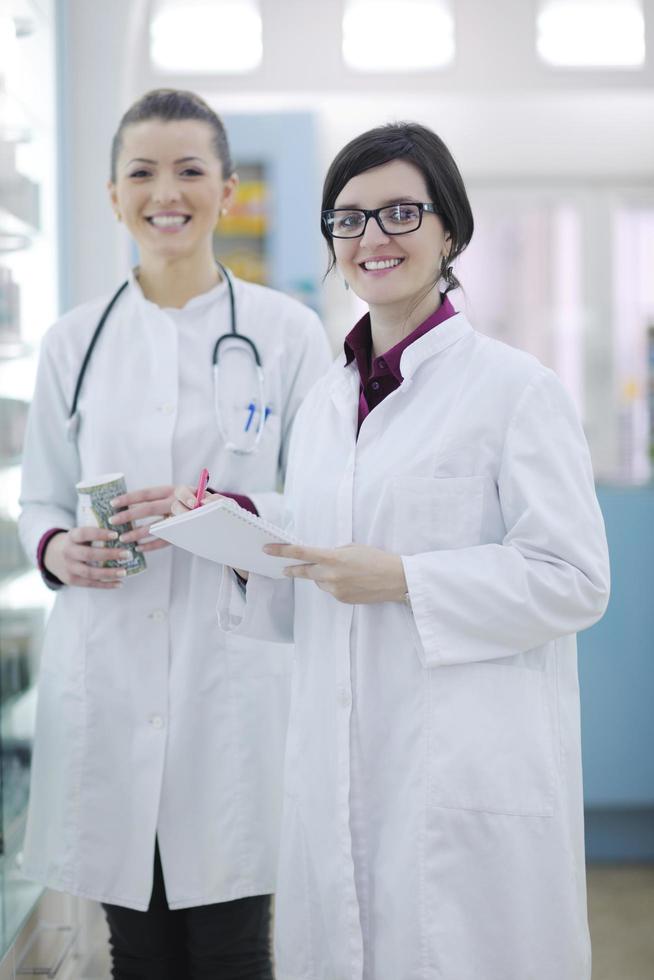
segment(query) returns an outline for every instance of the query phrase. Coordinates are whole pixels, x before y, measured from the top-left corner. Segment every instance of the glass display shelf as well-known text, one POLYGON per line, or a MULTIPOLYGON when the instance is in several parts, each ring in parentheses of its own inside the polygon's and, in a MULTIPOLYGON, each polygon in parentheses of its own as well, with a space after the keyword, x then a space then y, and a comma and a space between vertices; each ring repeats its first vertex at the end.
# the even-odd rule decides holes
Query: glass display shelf
POLYGON ((23 223, 8 212, 0 210, 0 256, 6 255, 29 248, 32 243, 31 233, 27 231, 23 223))
POLYGON ((27 415, 36 376, 37 352, 41 336, 57 315, 56 134, 55 0, 4 0, 0 5, 0 38, 3 54, 0 64, 0 959, 8 950, 42 894, 42 887, 24 879, 21 868, 36 709, 36 681, 46 620, 53 598, 22 550, 18 535, 20 468, 27 415))
POLYGON ((10 344, 4 345, 0 339, 0 397, 29 400, 33 389, 36 376, 37 364, 37 357, 33 346, 21 339, 16 341, 13 351, 10 344))
POLYGON ((45 622, 51 600, 37 572, 30 569, 4 575, 0 580, 0 781, 1 797, 0 872, 2 883, 0 906, 0 947, 4 950, 10 944, 41 894, 41 887, 23 878, 21 870, 23 837, 25 828, 36 703, 36 677, 45 622))
POLYGON ((7 361, 12 361, 26 356, 32 353, 33 348, 29 345, 20 340, 4 339, 0 338, 0 363, 7 361))
POLYGON ((0 171, 0 199, 2 203, 0 210, 0 230, 7 229, 8 224, 12 223, 25 233, 27 238, 33 232, 39 230, 40 220, 40 196, 38 184, 30 178, 15 171, 6 176, 0 171))

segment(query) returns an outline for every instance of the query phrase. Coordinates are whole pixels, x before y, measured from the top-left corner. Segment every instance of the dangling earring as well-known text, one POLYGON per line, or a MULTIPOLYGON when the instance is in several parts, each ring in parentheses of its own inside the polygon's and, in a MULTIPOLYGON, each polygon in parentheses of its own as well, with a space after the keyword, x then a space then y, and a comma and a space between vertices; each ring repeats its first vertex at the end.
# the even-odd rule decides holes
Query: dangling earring
POLYGON ((122 217, 120 213, 121 212, 116 211, 115 214, 116 219, 119 223, 120 222, 122 221, 122 217))
POLYGON ((449 288, 453 288, 457 285, 457 281, 454 275, 452 266, 448 266, 448 256, 442 256, 440 270, 440 276, 445 282, 449 288))
POLYGON ((344 286, 346 291, 349 291, 350 287, 348 281, 346 280, 344 280, 344 286))

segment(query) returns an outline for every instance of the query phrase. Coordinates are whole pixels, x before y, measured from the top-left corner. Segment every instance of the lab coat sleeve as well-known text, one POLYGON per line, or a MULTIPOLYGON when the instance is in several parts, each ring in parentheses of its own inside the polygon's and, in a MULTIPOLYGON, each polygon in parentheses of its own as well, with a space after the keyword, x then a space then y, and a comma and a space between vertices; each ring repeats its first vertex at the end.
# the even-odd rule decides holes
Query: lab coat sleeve
POLYGON ((231 568, 224 567, 218 597, 217 611, 220 629, 226 633, 232 633, 256 639, 287 644, 293 642, 294 584, 291 579, 273 579, 251 573, 245 590, 238 582, 231 568))
POLYGON ((545 369, 521 394, 507 430, 499 471, 498 492, 506 532, 502 542, 402 557, 418 639, 419 655, 426 668, 513 655, 588 627, 603 615, 609 596, 608 552, 601 512, 597 502, 587 444, 572 403, 555 375, 545 369))
MULTIPOLYGON (((281 434, 278 476, 280 489, 284 486, 291 433, 298 410, 312 386, 325 373, 333 360, 322 323, 314 312, 302 307, 302 323, 294 336, 292 346, 288 353, 286 364, 289 378, 285 402, 281 412, 281 434)), ((284 528, 288 523, 284 510, 284 501, 280 493, 264 492, 249 494, 261 517, 284 528)))
POLYGON ((40 539, 47 530, 55 527, 69 529, 76 525, 77 494, 74 486, 79 479, 79 463, 76 445, 67 438, 68 404, 59 369, 56 345, 51 333, 43 341, 34 395, 29 411, 24 446, 20 502, 19 533, 24 548, 29 558, 35 563, 40 539))

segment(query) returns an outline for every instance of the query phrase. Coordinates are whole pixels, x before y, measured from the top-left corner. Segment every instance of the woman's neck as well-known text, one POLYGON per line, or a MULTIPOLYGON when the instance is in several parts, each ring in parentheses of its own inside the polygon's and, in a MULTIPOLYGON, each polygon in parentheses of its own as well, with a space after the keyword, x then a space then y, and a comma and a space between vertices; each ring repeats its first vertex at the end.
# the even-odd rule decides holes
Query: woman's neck
POLYGON ((207 255, 170 259, 147 256, 139 265, 136 276, 145 298, 161 307, 174 308, 181 308, 194 297, 208 291, 220 282, 222 277, 212 253, 207 255))
POLYGON ((415 297, 398 304, 370 307, 370 316, 372 343, 372 355, 373 359, 388 351, 406 337, 430 316, 438 310, 441 304, 441 298, 436 284, 417 304, 415 297))

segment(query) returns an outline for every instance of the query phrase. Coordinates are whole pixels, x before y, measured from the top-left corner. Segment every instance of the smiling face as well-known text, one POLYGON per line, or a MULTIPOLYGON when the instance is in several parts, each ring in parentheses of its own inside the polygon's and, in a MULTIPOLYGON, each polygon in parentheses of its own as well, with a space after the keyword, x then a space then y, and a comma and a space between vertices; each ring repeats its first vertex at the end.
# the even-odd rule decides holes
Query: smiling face
POLYGON ((211 127, 202 120, 166 121, 151 119, 126 126, 122 137, 121 149, 117 161, 115 182, 109 184, 112 205, 139 245, 142 262, 151 258, 178 259, 203 255, 212 250, 212 236, 222 210, 230 204, 237 186, 236 176, 223 177, 221 161, 216 154, 211 127))
MULTIPOLYGON (((368 221, 364 235, 354 239, 333 239, 333 245, 337 264, 345 279, 357 295, 369 305, 372 313, 376 309, 397 307, 400 314, 421 301, 439 279, 442 257, 448 254, 449 238, 438 215, 424 212, 420 228, 408 234, 390 235, 384 233, 373 217, 368 221)), ((374 209, 397 203, 433 203, 424 178, 419 169, 405 160, 396 160, 364 172, 350 179, 337 196, 334 208, 374 209)))

